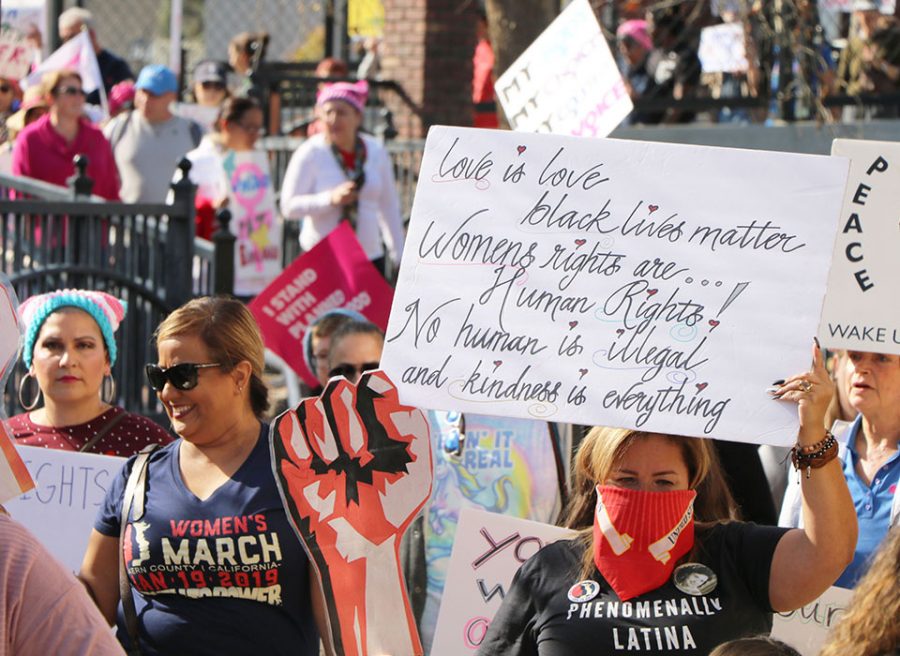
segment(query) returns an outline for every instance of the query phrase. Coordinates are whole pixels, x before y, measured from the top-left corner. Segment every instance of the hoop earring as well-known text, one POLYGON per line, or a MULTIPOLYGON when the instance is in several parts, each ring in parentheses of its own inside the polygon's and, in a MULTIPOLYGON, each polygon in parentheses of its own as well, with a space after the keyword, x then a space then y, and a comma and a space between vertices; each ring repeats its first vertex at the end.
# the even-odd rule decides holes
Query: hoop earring
POLYGON ((101 385, 101 401, 110 405, 114 404, 116 397, 116 386, 114 378, 110 375, 105 375, 101 385))
POLYGON ((42 391, 38 384, 38 393, 30 404, 25 402, 24 397, 24 393, 27 382, 30 378, 35 378, 33 374, 29 372, 21 379, 18 391, 18 400, 23 409, 28 412, 36 408, 41 399, 42 391))

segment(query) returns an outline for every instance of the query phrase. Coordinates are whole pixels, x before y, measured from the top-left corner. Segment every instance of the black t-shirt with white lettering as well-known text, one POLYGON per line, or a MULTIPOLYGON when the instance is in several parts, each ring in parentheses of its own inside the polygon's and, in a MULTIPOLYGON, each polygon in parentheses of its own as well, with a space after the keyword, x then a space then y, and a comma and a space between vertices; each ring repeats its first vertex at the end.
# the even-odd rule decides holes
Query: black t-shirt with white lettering
MULTIPOLYGON (((142 652, 145 656, 178 654, 315 656, 318 652, 318 639, 310 603, 309 562, 300 542, 289 523, 276 484, 271 463, 267 425, 262 425, 256 446, 235 473, 205 500, 198 499, 185 485, 180 473, 180 439, 154 452, 148 461, 145 514, 137 521, 129 522, 122 547, 138 616, 142 652)), ((135 458, 131 458, 111 485, 94 526, 103 535, 118 537, 123 491, 135 458)), ((118 638, 126 645, 128 641, 121 603, 118 615, 118 638)))
MULTIPOLYGON (((671 578, 659 588, 623 603, 596 569, 592 577, 600 586, 595 597, 578 602, 570 600, 569 591, 579 582, 578 575, 581 566, 582 542, 560 541, 545 547, 521 567, 478 652, 480 656, 565 656, 626 653, 655 654, 706 654, 721 643, 738 637, 769 632, 773 623, 768 591, 771 563, 775 547, 787 529, 737 522, 730 522, 697 530, 699 549, 691 561, 703 564, 716 574, 717 586, 705 594, 691 595, 679 590, 671 578)), ((586 596, 590 586, 579 586, 575 598, 586 596)))

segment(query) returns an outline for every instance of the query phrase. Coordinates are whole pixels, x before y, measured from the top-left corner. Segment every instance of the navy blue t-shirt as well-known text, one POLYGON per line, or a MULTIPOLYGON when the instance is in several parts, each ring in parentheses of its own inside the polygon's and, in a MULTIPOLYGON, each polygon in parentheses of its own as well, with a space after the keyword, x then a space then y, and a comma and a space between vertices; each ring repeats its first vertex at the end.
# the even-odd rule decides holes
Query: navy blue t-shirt
MULTIPOLYGON (((265 654, 318 655, 318 637, 311 610, 308 559, 287 519, 273 474, 268 443, 268 426, 262 426, 257 445, 234 475, 203 502, 186 488, 179 472, 180 439, 153 453, 148 464, 145 514, 138 522, 129 523, 122 548, 135 595, 143 654, 265 654)), ((134 461, 132 457, 112 484, 99 511, 94 527, 104 535, 118 537, 124 488, 134 461)), ((129 644, 120 603, 118 614, 118 639, 124 644, 129 644)))

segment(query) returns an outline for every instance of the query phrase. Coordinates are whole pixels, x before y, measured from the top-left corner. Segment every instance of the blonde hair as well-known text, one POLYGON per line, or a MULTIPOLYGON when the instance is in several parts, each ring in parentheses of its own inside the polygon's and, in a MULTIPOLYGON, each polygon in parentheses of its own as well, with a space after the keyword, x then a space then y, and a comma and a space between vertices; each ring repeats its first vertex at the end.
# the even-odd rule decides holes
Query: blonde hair
POLYGON ((82 77, 79 72, 73 69, 65 69, 65 68, 48 72, 41 77, 41 85, 47 95, 52 97, 63 80, 69 78, 74 78, 83 83, 82 77))
MULTIPOLYGON (((622 428, 594 427, 583 440, 574 459, 574 479, 572 495, 562 518, 562 526, 581 531, 578 538, 585 546, 580 578, 588 578, 594 569, 593 552, 593 519, 597 500, 595 486, 606 481, 634 442, 657 434, 622 428)), ((738 518, 736 506, 726 483, 716 454, 709 440, 689 437, 661 434, 660 436, 679 447, 689 475, 688 487, 698 492, 694 507, 696 522, 711 523, 738 518)))
POLYGON ((220 363, 223 371, 231 371, 239 362, 248 361, 253 369, 250 384, 250 404, 255 415, 260 418, 269 407, 268 390, 262 379, 264 364, 264 347, 257 323, 245 305, 236 299, 224 296, 194 298, 170 314, 157 328, 154 335, 157 345, 164 340, 180 336, 191 335, 199 337, 207 347, 214 362, 220 363))
POLYGON ((833 631, 830 638, 821 652, 821 656, 873 656, 895 652, 900 644, 900 627, 896 619, 900 609, 900 581, 898 575, 898 566, 900 562, 900 528, 895 527, 891 530, 879 549, 869 570, 859 582, 849 603, 845 614, 833 631))

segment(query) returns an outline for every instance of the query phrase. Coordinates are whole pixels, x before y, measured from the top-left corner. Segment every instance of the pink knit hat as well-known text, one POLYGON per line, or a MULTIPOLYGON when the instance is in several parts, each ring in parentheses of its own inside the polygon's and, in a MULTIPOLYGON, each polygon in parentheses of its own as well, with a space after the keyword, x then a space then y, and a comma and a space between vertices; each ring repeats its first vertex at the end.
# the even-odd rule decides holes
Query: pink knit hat
POLYGON ((628 36, 647 50, 653 50, 653 45, 652 40, 648 32, 648 25, 646 20, 636 19, 624 21, 617 29, 616 36, 620 39, 628 36))
POLYGON ((112 365, 116 362, 117 350, 114 334, 125 316, 127 307, 125 303, 107 293, 99 291, 74 289, 64 289, 30 297, 19 305, 19 314, 25 326, 25 336, 23 352, 23 359, 27 367, 31 366, 34 345, 41 327, 49 315, 62 307, 74 307, 84 311, 94 318, 100 328, 112 365))
POLYGON ((321 88, 317 95, 317 100, 316 105, 320 106, 329 101, 336 100, 340 100, 349 104, 362 114, 367 100, 369 88, 366 80, 361 80, 355 83, 341 82, 327 84, 321 88))

